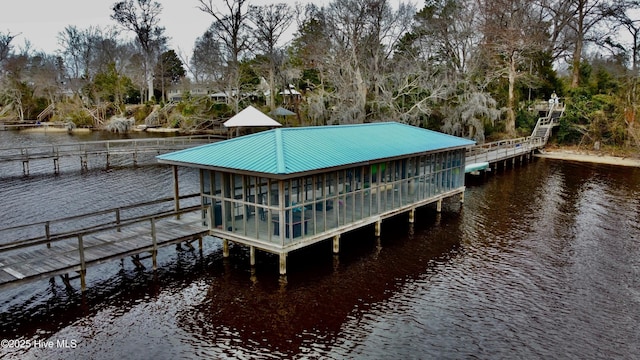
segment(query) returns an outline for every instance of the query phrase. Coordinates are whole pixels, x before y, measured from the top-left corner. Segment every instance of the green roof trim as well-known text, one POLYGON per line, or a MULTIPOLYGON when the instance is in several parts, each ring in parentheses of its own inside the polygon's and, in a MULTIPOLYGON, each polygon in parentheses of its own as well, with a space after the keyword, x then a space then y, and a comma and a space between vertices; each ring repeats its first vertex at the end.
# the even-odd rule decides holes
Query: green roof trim
POLYGON ((381 122, 378 123, 288 128, 280 128, 187 149, 157 156, 158 162, 191 167, 227 169, 231 171, 238 171, 279 175, 295 174, 362 163, 379 162, 386 159, 457 148, 463 148, 474 145, 474 141, 412 126, 395 122, 381 122))

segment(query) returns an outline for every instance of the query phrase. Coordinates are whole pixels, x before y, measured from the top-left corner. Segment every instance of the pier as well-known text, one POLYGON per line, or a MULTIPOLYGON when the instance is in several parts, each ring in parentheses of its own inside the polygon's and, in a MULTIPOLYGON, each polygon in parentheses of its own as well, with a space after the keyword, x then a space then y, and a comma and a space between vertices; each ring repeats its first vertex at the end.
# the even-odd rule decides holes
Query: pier
POLYGON ((560 103, 541 102, 535 105, 535 108, 541 116, 537 120, 536 125, 530 136, 513 139, 502 140, 473 146, 468 148, 466 154, 466 173, 478 174, 483 170, 496 169, 500 166, 506 167, 510 161, 512 165, 519 161, 530 160, 534 152, 544 147, 552 133, 554 127, 558 126, 560 119, 564 113, 565 109, 564 104, 560 103))
MULTIPOLYGON (((464 175, 469 165, 486 164, 486 169, 531 157, 534 151, 544 146, 564 109, 551 104, 547 115, 540 118, 531 136, 478 145, 468 140, 396 123, 386 123, 308 128, 277 129, 193 148, 193 137, 81 143, 66 151, 49 146, 35 147, 49 150, 40 152, 28 151, 29 159, 54 159, 60 156, 105 155, 135 150, 154 152, 174 146, 185 146, 184 150, 158 156, 160 162, 173 166, 174 197, 71 217, 0 229, 0 288, 58 276, 70 288, 72 279, 79 278, 82 291, 86 288, 85 276, 89 267, 111 261, 130 257, 136 266, 144 267, 143 260, 150 259, 154 270, 157 265, 156 256, 159 248, 182 243, 191 248, 196 239, 202 249, 202 238, 208 235, 222 240, 223 257, 229 256, 229 242, 249 247, 250 265, 255 265, 256 249, 279 255, 280 274, 286 275, 286 258, 290 252, 326 240, 332 241, 334 254, 340 253, 340 234, 371 225, 375 236, 380 236, 384 219, 405 213, 413 223, 416 209, 433 203, 440 213, 444 199, 456 197, 464 203, 464 175), (197 167, 200 172, 200 194, 179 196, 177 166, 197 167), (174 205, 171 210, 154 210, 140 215, 140 208, 167 203, 174 205), (180 200, 196 200, 199 204, 181 208, 180 200), (157 142, 161 140, 174 140, 169 144, 157 142), (362 143, 354 143, 357 134, 362 143), (129 210, 134 215, 122 216, 129 210)), ((210 137, 195 137, 200 141, 211 141, 210 137)))
MULTIPOLYGON (((0 289, 42 279, 53 279, 58 275, 68 288, 72 286, 70 281, 79 277, 81 290, 85 290, 87 269, 98 264, 130 257, 136 266, 144 267, 143 260, 150 258, 153 269, 157 267, 156 257, 159 248, 182 243, 193 249, 192 243, 197 240, 202 249, 202 237, 209 233, 208 227, 203 222, 203 216, 207 211, 199 205, 186 207, 181 210, 177 204, 172 210, 158 210, 163 205, 174 205, 175 198, 171 197, 154 201, 53 220, 0 229, 0 238, 4 240, 0 245, 0 289), (122 216, 130 212, 131 216, 122 216)), ((181 196, 181 200, 193 199, 200 194, 181 196)))
POLYGON ((34 161, 51 161, 53 174, 58 174, 60 170, 59 160, 64 157, 78 157, 78 165, 80 170, 88 170, 88 162, 89 158, 97 157, 104 158, 107 170, 111 164, 111 158, 115 156, 125 156, 130 158, 133 165, 137 165, 138 155, 146 153, 159 154, 217 141, 227 137, 217 135, 197 135, 195 136, 186 136, 155 138, 95 141, 47 145, 29 146, 15 148, 0 148, 0 166, 7 166, 12 163, 21 162, 24 175, 29 175, 29 164, 34 161))

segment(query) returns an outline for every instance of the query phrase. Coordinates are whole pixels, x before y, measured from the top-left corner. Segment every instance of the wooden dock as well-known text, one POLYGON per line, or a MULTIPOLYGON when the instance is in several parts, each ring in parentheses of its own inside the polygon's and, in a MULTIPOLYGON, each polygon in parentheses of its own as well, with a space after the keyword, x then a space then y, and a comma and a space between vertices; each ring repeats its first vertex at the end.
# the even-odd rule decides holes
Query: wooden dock
POLYGON ((31 161, 44 160, 52 161, 53 165, 52 169, 55 174, 60 172, 59 161, 61 157, 78 157, 80 170, 88 170, 88 157, 100 157, 105 159, 107 169, 110 165, 112 156, 120 155, 130 157, 133 165, 137 165, 138 154, 149 153, 160 154, 187 148, 220 140, 226 138, 219 135, 198 135, 189 136, 117 140, 98 141, 45 145, 5 148, 0 148, 0 166, 16 162, 22 162, 23 175, 29 175, 29 165, 31 161))
POLYGON ((465 163, 468 165, 472 164, 487 163, 488 167, 496 168, 501 163, 507 164, 508 160, 514 163, 518 157, 521 161, 525 158, 529 159, 535 150, 537 150, 545 146, 552 132, 553 128, 559 125, 559 121, 565 110, 564 104, 548 103, 544 102, 536 105, 536 110, 546 115, 538 119, 535 127, 530 136, 513 139, 502 140, 478 145, 472 147, 467 150, 465 163))
MULTIPOLYGON (((82 291, 86 288, 85 276, 89 267, 110 261, 130 257, 137 266, 143 267, 141 260, 151 258, 153 269, 157 267, 157 252, 159 248, 184 242, 187 246, 193 248, 191 243, 198 239, 201 249, 203 236, 210 232, 203 218, 203 208, 199 205, 179 210, 169 211, 162 211, 152 215, 136 216, 125 219, 120 218, 122 208, 107 210, 79 216, 4 229, 0 229, 0 234, 16 233, 31 227, 43 228, 43 235, 0 243, 0 289, 42 279, 47 279, 59 276, 69 288, 71 279, 80 278, 82 291), (106 214, 112 212, 115 220, 100 223, 77 230, 54 233, 50 231, 52 223, 70 222, 106 214)), ((142 204, 146 206, 174 199, 170 198, 142 204)), ((195 194, 186 197, 194 197, 199 195, 195 194)))

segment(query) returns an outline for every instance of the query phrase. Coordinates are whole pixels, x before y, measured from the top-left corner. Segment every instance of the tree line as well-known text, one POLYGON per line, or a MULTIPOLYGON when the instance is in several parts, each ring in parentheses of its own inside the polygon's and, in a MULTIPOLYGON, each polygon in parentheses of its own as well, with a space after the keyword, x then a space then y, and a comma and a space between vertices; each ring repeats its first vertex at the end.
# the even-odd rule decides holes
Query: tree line
POLYGON ((56 104, 57 117, 83 125, 91 124, 99 109, 106 115, 125 115, 129 104, 146 104, 137 119, 148 116, 154 104, 166 104, 169 89, 182 93, 170 116, 163 117, 164 125, 205 128, 253 103, 269 111, 284 102, 291 85, 302 93, 302 101, 287 103, 298 115, 296 122, 302 125, 342 124, 392 120, 438 130, 483 142, 487 139, 528 135, 538 116, 530 111, 536 101, 547 99, 555 90, 567 107, 557 137, 562 142, 640 146, 640 134, 636 120, 640 21, 637 17, 640 0, 428 0, 418 5, 382 0, 333 0, 324 6, 282 3, 254 6, 247 0, 190 0, 197 9, 211 16, 211 26, 195 40, 192 54, 181 54, 170 48, 162 21, 162 4, 152 0, 123 0, 112 4, 113 26, 80 28, 70 24, 58 35, 59 49, 54 55, 33 51, 28 41, 22 46, 16 45, 16 34, 0 32, 0 118, 31 119, 50 104, 56 104), (195 94, 202 89, 224 95, 224 103, 195 94), (284 39, 288 31, 294 33, 293 39, 284 39))

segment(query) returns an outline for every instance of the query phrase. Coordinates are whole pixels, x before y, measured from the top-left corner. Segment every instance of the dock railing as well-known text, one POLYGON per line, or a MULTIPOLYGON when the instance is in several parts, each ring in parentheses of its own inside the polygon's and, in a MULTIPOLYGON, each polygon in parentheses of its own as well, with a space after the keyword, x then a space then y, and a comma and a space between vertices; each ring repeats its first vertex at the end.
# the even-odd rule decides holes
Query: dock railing
MULTIPOLYGON (((0 252, 34 245, 45 244, 50 247, 53 242, 75 236, 79 233, 84 233, 96 231, 102 231, 113 228, 117 230, 126 225, 147 220, 151 217, 177 216, 183 213, 201 209, 200 205, 186 207, 182 210, 174 211, 175 198, 171 197, 93 212, 84 214, 8 227, 0 229, 0 252), (163 204, 171 205, 171 210, 154 210, 153 206, 163 204), (130 216, 123 216, 125 212, 132 212, 130 216), (24 234, 26 238, 19 238, 24 234), (82 223, 79 227, 74 225, 82 223)), ((199 198, 199 193, 180 196, 180 200, 199 198)))
POLYGON ((469 149, 466 154, 466 163, 469 164, 484 162, 494 162, 524 154, 544 145, 541 139, 529 136, 519 138, 496 141, 475 146, 469 149))
POLYGON ((0 161, 23 161, 31 159, 48 158, 77 155, 112 153, 129 153, 142 152, 148 150, 173 150, 180 147, 184 147, 199 143, 205 143, 216 140, 220 140, 222 137, 215 135, 195 135, 193 136, 187 136, 156 138, 130 139, 95 141, 72 143, 28 146, 7 148, 0 148, 0 161))
MULTIPOLYGON (((63 265, 49 266, 46 261, 38 266, 36 273, 26 276, 15 270, 13 266, 8 266, 3 269, 6 273, 14 277, 12 281, 5 278, 0 283, 0 287, 57 275, 68 274, 62 279, 69 288, 70 286, 68 273, 77 272, 81 282, 81 289, 85 291, 86 285, 85 275, 88 265, 101 263, 109 260, 131 256, 136 265, 143 259, 138 256, 144 252, 150 252, 153 263, 153 269, 157 269, 157 254, 160 247, 179 242, 194 236, 199 236, 209 231, 205 221, 210 218, 208 207, 197 205, 178 210, 137 217, 118 222, 52 236, 48 238, 39 237, 22 241, 11 242, 0 245, 0 263, 11 265, 6 261, 22 250, 34 255, 34 249, 39 257, 50 256, 59 260, 63 258, 63 265), (198 213, 197 222, 202 221, 200 230, 193 230, 189 233, 178 235, 174 238, 164 239, 159 241, 156 226, 160 221, 194 212, 198 213), (132 247, 130 241, 125 240, 124 246, 114 251, 112 247, 119 242, 104 242, 100 244, 95 244, 95 239, 90 239, 92 234, 120 231, 123 227, 134 227, 132 235, 125 235, 135 240, 136 244, 132 247), (51 254, 44 253, 39 249, 46 244, 50 247, 54 243, 57 247, 57 251, 52 250, 51 254), (106 247, 105 251, 96 256, 96 248, 106 247)), ((202 238, 200 237, 200 248, 202 248, 202 238)))

